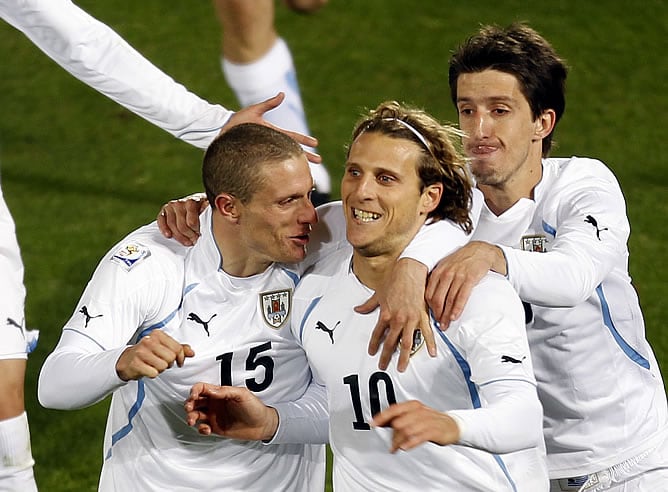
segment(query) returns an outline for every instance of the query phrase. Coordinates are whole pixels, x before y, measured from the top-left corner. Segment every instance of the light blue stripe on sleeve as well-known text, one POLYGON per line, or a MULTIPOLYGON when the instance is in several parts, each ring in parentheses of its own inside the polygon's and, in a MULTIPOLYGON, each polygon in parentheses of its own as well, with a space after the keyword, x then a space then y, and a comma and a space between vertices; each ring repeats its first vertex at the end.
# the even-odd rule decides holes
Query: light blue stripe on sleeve
MULTIPOLYGON (((440 336, 446 344, 455 358, 461 369, 468 387, 472 402, 474 408, 481 408, 480 399, 475 385, 471 380, 471 372, 469 364, 453 345, 442 331, 436 327, 434 329, 440 336)), ((491 453, 497 463, 508 481, 514 492, 518 491, 515 484, 509 473, 505 464, 499 455, 491 453)))
POLYGON ((608 304, 602 289, 602 285, 600 285, 595 289, 601 303, 602 314, 604 323, 611 333, 614 339, 626 355, 637 364, 646 369, 650 368, 649 362, 632 347, 626 342, 617 330, 612 320, 608 304))

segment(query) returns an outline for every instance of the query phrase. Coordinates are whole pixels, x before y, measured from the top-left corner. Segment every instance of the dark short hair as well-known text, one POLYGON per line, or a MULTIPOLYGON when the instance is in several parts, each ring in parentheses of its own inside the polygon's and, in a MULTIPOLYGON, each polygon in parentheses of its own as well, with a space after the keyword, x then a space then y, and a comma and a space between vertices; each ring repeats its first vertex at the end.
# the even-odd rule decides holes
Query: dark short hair
POLYGON ((464 157, 460 148, 461 132, 453 126, 442 124, 423 110, 398 103, 394 101, 382 102, 378 107, 362 117, 353 130, 352 143, 363 133, 376 132, 393 138, 409 140, 417 144, 421 152, 417 171, 422 190, 427 186, 437 183, 443 183, 443 194, 437 208, 428 215, 431 221, 447 218, 457 224, 469 234, 472 230, 472 222, 470 216, 473 183, 464 157), (412 132, 406 125, 416 131, 412 132))
POLYGON ((244 123, 233 127, 216 138, 208 148, 204 157, 202 171, 202 179, 209 203, 213 206, 216 198, 220 193, 229 193, 245 204, 251 200, 255 191, 261 187, 265 178, 264 168, 266 164, 278 163, 305 153, 297 142, 283 133, 262 125, 251 123, 244 123))
MULTIPOLYGON (((565 91, 568 68, 548 41, 537 32, 523 23, 514 23, 504 29, 493 25, 484 26, 474 35, 469 38, 458 47, 450 58, 449 73, 449 81, 451 97, 455 105, 457 104, 457 81, 461 74, 479 72, 490 69, 507 73, 516 77, 520 85, 521 91, 529 103, 534 120, 546 110, 551 109, 556 113, 556 124, 561 118, 565 109, 565 91)), ((553 131, 542 140, 542 153, 544 157, 548 156, 552 146, 553 131)))

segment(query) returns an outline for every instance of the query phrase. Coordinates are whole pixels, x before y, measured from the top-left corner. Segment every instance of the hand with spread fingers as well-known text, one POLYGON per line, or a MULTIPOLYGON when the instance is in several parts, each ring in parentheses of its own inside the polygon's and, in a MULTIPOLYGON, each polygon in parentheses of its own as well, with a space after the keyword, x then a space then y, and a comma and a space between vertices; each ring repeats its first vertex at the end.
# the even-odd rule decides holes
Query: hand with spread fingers
POLYGON ((400 372, 405 371, 408 365, 414 338, 415 332, 420 330, 427 346, 430 356, 436 356, 436 347, 424 298, 427 269, 424 265, 413 259, 405 258, 397 262, 383 290, 377 290, 375 294, 363 304, 354 308, 359 313, 369 313, 380 306, 380 315, 371 336, 368 348, 369 355, 376 355, 382 344, 382 349, 379 361, 379 368, 385 370, 389 365, 392 356, 398 346, 400 351, 397 367, 400 372))
MULTIPOLYGON (((278 107, 285 100, 285 94, 281 92, 275 96, 264 101, 246 107, 233 114, 222 128, 220 133, 223 133, 234 126, 244 123, 254 123, 266 126, 286 134, 300 144, 309 147, 317 147, 318 141, 316 138, 296 132, 287 130, 272 124, 264 118, 265 113, 278 107)), ((305 149, 306 155, 309 161, 317 164, 322 162, 322 158, 319 154, 305 149)))
POLYGON ((261 400, 245 387, 221 386, 201 382, 194 385, 184 406, 187 414, 186 419, 188 425, 197 427, 199 433, 205 435, 216 434, 233 439, 246 440, 270 440, 274 435, 278 427, 278 414, 274 408, 266 406, 261 400))

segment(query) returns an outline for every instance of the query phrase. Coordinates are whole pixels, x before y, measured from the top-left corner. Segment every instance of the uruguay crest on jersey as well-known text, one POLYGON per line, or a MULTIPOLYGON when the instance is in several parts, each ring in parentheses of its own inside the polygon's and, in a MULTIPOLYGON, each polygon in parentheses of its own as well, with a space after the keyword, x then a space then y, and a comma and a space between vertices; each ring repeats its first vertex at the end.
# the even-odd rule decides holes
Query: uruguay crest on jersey
POLYGON ((276 291, 260 293, 260 306, 265 322, 271 327, 275 329, 280 329, 288 318, 291 309, 292 289, 285 289, 276 291))
POLYGON ((522 250, 526 251, 537 252, 547 252, 547 241, 545 235, 529 235, 521 237, 521 246, 522 250))

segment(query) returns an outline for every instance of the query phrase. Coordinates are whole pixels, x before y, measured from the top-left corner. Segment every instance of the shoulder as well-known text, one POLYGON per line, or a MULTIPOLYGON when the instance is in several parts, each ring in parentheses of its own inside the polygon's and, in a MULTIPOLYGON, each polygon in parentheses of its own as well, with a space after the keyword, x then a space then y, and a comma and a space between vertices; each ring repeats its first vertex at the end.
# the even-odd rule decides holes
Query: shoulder
POLYGON ((339 273, 348 271, 352 252, 352 248, 344 248, 337 251, 321 260, 306 271, 304 276, 304 280, 312 279, 318 277, 325 277, 330 278, 339 275, 339 273))
POLYGON ((346 279, 350 263, 350 251, 341 250, 326 258, 307 271, 301 279, 294 292, 294 308, 292 320, 293 333, 301 340, 299 329, 304 319, 316 305, 320 305, 320 301, 327 292, 331 292, 335 289, 345 289, 344 283, 346 279))
POLYGON ((313 228, 311 235, 311 240, 320 243, 327 243, 337 239, 341 234, 341 230, 345 231, 345 219, 343 213, 341 200, 327 203, 317 207, 318 222, 313 228))
POLYGON ((118 275, 126 276, 135 278, 160 272, 167 275, 172 274, 180 274, 183 270, 183 260, 188 249, 175 241, 162 236, 155 221, 134 231, 113 246, 107 253, 100 263, 100 268, 113 272, 118 275))
POLYGON ((597 179, 617 183, 617 179, 609 167, 600 160, 591 158, 573 156, 569 158, 549 158, 543 159, 543 169, 545 174, 561 184, 587 184, 589 180, 595 180, 597 179))
POLYGON ((524 312, 520 298, 508 280, 504 276, 490 271, 473 289, 460 319, 464 323, 475 320, 479 320, 484 324, 494 325, 497 321, 506 319, 513 324, 519 323, 524 328, 524 312))

